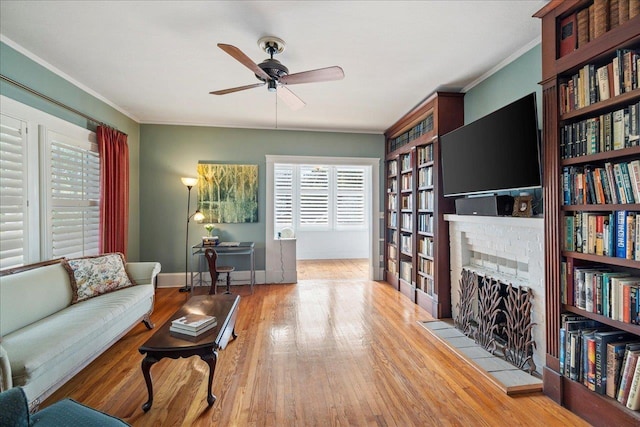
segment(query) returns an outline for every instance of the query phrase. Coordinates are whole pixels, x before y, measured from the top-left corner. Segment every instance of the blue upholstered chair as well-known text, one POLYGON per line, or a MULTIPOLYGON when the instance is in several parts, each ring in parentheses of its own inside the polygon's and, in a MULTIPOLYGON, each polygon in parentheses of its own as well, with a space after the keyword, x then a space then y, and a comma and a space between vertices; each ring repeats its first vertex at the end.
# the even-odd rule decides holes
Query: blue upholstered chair
POLYGON ((129 426, 124 421, 81 404, 69 398, 60 401, 33 414, 30 414, 26 397, 21 387, 15 387, 0 393, 0 427, 17 427, 40 426, 44 427, 51 426, 59 427, 66 426, 82 427, 121 426, 129 426))

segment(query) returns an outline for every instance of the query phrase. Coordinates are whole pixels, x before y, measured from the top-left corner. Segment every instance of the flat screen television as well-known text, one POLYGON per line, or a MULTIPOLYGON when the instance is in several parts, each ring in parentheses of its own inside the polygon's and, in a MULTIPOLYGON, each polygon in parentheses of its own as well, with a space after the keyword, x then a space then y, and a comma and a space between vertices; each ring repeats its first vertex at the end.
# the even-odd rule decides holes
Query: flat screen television
POLYGON ((540 140, 538 128, 536 100, 535 92, 499 109, 492 113, 442 136, 440 144, 441 152, 443 191, 444 196, 455 196, 493 193, 504 191, 536 188, 541 186, 540 155, 540 140))

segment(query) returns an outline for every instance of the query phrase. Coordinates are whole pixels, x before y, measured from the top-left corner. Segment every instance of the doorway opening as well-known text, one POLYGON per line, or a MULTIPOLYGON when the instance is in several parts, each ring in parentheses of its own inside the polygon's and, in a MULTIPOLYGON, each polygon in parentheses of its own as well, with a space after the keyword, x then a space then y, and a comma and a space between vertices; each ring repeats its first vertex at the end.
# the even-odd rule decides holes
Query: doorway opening
MULTIPOLYGON (((381 276, 379 261, 379 159, 365 158, 346 158, 295 156, 267 156, 267 209, 266 240, 267 252, 272 241, 276 249, 278 240, 285 237, 295 239, 295 249, 292 260, 299 279, 331 277, 331 270, 345 268, 342 277, 355 277, 365 280, 378 280, 381 276)), ((280 268, 286 261, 272 267, 280 268)))

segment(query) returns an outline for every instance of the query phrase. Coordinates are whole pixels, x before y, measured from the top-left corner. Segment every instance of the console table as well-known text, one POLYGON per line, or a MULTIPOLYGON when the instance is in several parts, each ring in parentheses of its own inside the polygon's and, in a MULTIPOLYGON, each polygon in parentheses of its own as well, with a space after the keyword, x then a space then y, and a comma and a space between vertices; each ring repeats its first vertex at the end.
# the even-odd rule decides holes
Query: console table
POLYGON ((211 247, 217 252, 218 256, 240 256, 249 257, 250 263, 250 279, 251 293, 253 293, 253 288, 255 284, 255 271, 254 242, 240 242, 236 245, 228 246, 223 242, 215 246, 207 246, 200 244, 192 246, 192 255, 191 278, 192 289, 197 285, 201 285, 204 281, 202 264, 203 265, 202 259, 207 248, 211 247))

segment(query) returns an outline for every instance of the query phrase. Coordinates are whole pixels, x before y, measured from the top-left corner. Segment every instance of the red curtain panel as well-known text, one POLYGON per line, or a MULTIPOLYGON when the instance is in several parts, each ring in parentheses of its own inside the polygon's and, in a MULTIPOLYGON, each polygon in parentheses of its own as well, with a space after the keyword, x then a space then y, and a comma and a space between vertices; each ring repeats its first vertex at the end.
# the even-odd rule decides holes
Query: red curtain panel
POLYGON ((129 155, 127 141, 127 135, 109 127, 99 126, 97 131, 100 159, 100 186, 101 190, 100 213, 100 253, 121 252, 126 256, 128 229, 129 195, 129 155))

